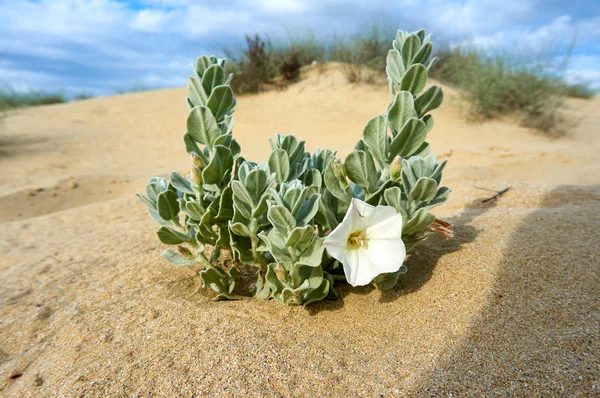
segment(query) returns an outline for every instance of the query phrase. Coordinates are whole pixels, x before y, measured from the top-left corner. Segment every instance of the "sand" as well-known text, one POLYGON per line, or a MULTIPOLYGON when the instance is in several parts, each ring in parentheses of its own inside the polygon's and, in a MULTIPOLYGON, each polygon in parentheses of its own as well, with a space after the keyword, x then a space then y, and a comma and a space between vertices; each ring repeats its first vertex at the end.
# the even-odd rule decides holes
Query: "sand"
MULTIPOLYGON (((598 256, 600 252, 600 100, 568 101, 569 113, 578 122, 561 138, 550 138, 505 120, 482 123, 466 123, 452 90, 446 87, 446 103, 436 112, 431 141, 435 154, 449 160, 444 182, 454 190, 449 202, 434 213, 456 224, 456 238, 446 241, 434 237, 418 248, 407 262, 409 272, 395 290, 383 293, 368 287, 339 286, 340 300, 293 308, 271 301, 214 302, 201 285, 196 268, 173 267, 159 257, 164 247, 155 237, 155 227, 134 195, 151 176, 186 170, 189 164, 181 140, 187 110, 183 88, 139 93, 29 109, 10 114, 2 123, 0 141, 0 397, 88 396, 592 396, 600 394, 600 274, 598 256), (476 188, 498 189, 513 187, 497 201, 481 204, 490 193, 476 188)), ((269 152, 267 138, 275 133, 295 133, 307 142, 307 148, 334 147, 344 156, 360 136, 367 119, 383 111, 389 99, 385 86, 347 84, 334 64, 326 72, 306 71, 304 79, 285 90, 239 97, 235 134, 247 159, 265 160, 269 152)))

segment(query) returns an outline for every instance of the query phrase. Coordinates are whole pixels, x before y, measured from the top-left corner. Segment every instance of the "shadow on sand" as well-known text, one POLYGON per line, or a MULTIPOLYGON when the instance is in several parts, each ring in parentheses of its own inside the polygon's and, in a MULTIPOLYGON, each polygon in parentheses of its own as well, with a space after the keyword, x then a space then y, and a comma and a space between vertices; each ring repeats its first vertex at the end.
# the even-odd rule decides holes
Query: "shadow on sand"
MULTIPOLYGON (((546 195, 539 207, 523 219, 513 233, 500 263, 492 293, 479 316, 473 321, 466 336, 457 349, 446 352, 439 363, 422 376, 414 395, 451 396, 600 396, 600 294, 598 289, 600 285, 600 239, 598 233, 600 222, 600 187, 570 187, 558 187, 546 195)), ((436 264, 428 263, 419 278, 426 280, 430 269, 436 264)), ((404 287, 395 293, 400 294, 415 287, 404 287)), ((457 224, 465 219, 460 215, 457 224)), ((477 232, 469 231, 470 236, 477 232)))
MULTIPOLYGON (((446 220, 453 224, 455 229, 455 238, 446 240, 434 235, 418 246, 414 250, 406 261, 408 272, 399 281, 397 286, 389 291, 381 291, 380 302, 391 302, 401 296, 417 291, 430 280, 434 270, 440 258, 445 255, 460 250, 464 245, 474 241, 481 231, 469 225, 473 220, 495 206, 497 202, 493 201, 483 204, 482 199, 478 198, 472 201, 456 216, 446 220)), ((349 294, 368 294, 376 288, 369 286, 354 288, 345 283, 338 283, 335 290, 339 295, 339 300, 318 302, 305 307, 311 315, 324 311, 332 311, 340 309, 344 306, 344 297, 349 294)))

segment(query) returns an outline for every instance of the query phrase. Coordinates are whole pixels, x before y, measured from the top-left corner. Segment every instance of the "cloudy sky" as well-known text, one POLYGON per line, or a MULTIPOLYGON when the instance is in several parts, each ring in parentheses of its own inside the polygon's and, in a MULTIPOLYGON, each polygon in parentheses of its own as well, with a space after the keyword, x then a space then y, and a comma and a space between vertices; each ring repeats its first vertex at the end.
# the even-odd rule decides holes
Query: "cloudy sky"
POLYGON ((69 95, 83 92, 98 95, 105 95, 136 86, 169 87, 183 86, 189 71, 189 63, 202 53, 222 54, 222 49, 239 45, 247 33, 267 33, 274 41, 309 31, 324 39, 337 35, 351 34, 366 24, 380 21, 408 30, 424 27, 439 38, 451 43, 467 42, 488 48, 507 48, 551 54, 559 64, 574 36, 577 42, 565 75, 572 81, 585 80, 600 88, 600 1, 594 0, 345 0, 223 0, 217 1, 183 0, 0 0, 0 87, 10 87, 17 90, 40 89, 63 92, 69 95))

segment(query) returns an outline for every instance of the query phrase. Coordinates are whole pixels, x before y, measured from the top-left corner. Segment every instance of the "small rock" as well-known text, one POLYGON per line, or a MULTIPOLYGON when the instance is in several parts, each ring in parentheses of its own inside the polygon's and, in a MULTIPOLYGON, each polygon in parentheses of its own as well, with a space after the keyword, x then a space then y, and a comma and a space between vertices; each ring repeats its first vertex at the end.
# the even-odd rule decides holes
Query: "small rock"
POLYGON ((28 191, 27 194, 28 197, 31 197, 36 196, 36 193, 33 191, 28 191))
POLYGON ((79 186, 77 182, 75 181, 69 181, 68 186, 68 187, 72 189, 76 189, 79 186))
POLYGON ((38 312, 38 319, 42 319, 40 320, 49 319, 53 312, 53 310, 43 305, 39 307, 38 312))
POLYGON ((35 385, 39 387, 40 386, 42 386, 44 384, 44 380, 40 374, 37 374, 35 380, 35 385))
POLYGON ((51 195, 53 197, 57 197, 58 195, 58 193, 56 192, 52 192, 51 195))

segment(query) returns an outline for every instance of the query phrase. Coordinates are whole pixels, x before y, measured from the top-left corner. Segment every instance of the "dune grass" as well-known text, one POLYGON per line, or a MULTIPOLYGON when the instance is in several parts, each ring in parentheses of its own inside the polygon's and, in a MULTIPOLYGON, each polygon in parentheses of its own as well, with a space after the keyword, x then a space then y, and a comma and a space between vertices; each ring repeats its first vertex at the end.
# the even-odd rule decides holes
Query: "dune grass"
POLYGON ((17 92, 9 90, 2 90, 0 93, 0 110, 5 110, 24 107, 62 103, 67 102, 67 99, 61 93, 53 93, 42 91, 17 92))
MULTIPOLYGON (((521 58, 517 55, 499 51, 488 53, 472 48, 459 48, 451 49, 447 47, 437 51, 438 62, 432 70, 433 78, 458 89, 470 119, 482 120, 505 116, 517 117, 522 125, 548 132, 559 132, 565 97, 592 98, 596 93, 586 84, 569 84, 550 62, 550 58, 543 58, 534 64, 521 58)), ((267 36, 246 36, 245 48, 226 52, 230 61, 230 70, 236 75, 231 85, 237 93, 258 92, 269 86, 282 86, 299 78, 301 66, 316 62, 338 61, 342 63, 342 72, 349 83, 376 83, 383 80, 387 53, 390 47, 390 28, 374 25, 363 28, 353 35, 320 41, 310 34, 273 44, 267 36)))
POLYGON ((546 132, 555 133, 560 132, 563 106, 566 96, 576 96, 580 98, 592 98, 593 90, 581 85, 575 86, 569 85, 555 69, 543 60, 533 63, 511 54, 497 52, 488 54, 476 49, 455 48, 438 54, 439 60, 432 70, 433 78, 457 88, 466 107, 468 116, 473 119, 492 119, 499 116, 516 116, 522 125, 546 132))

